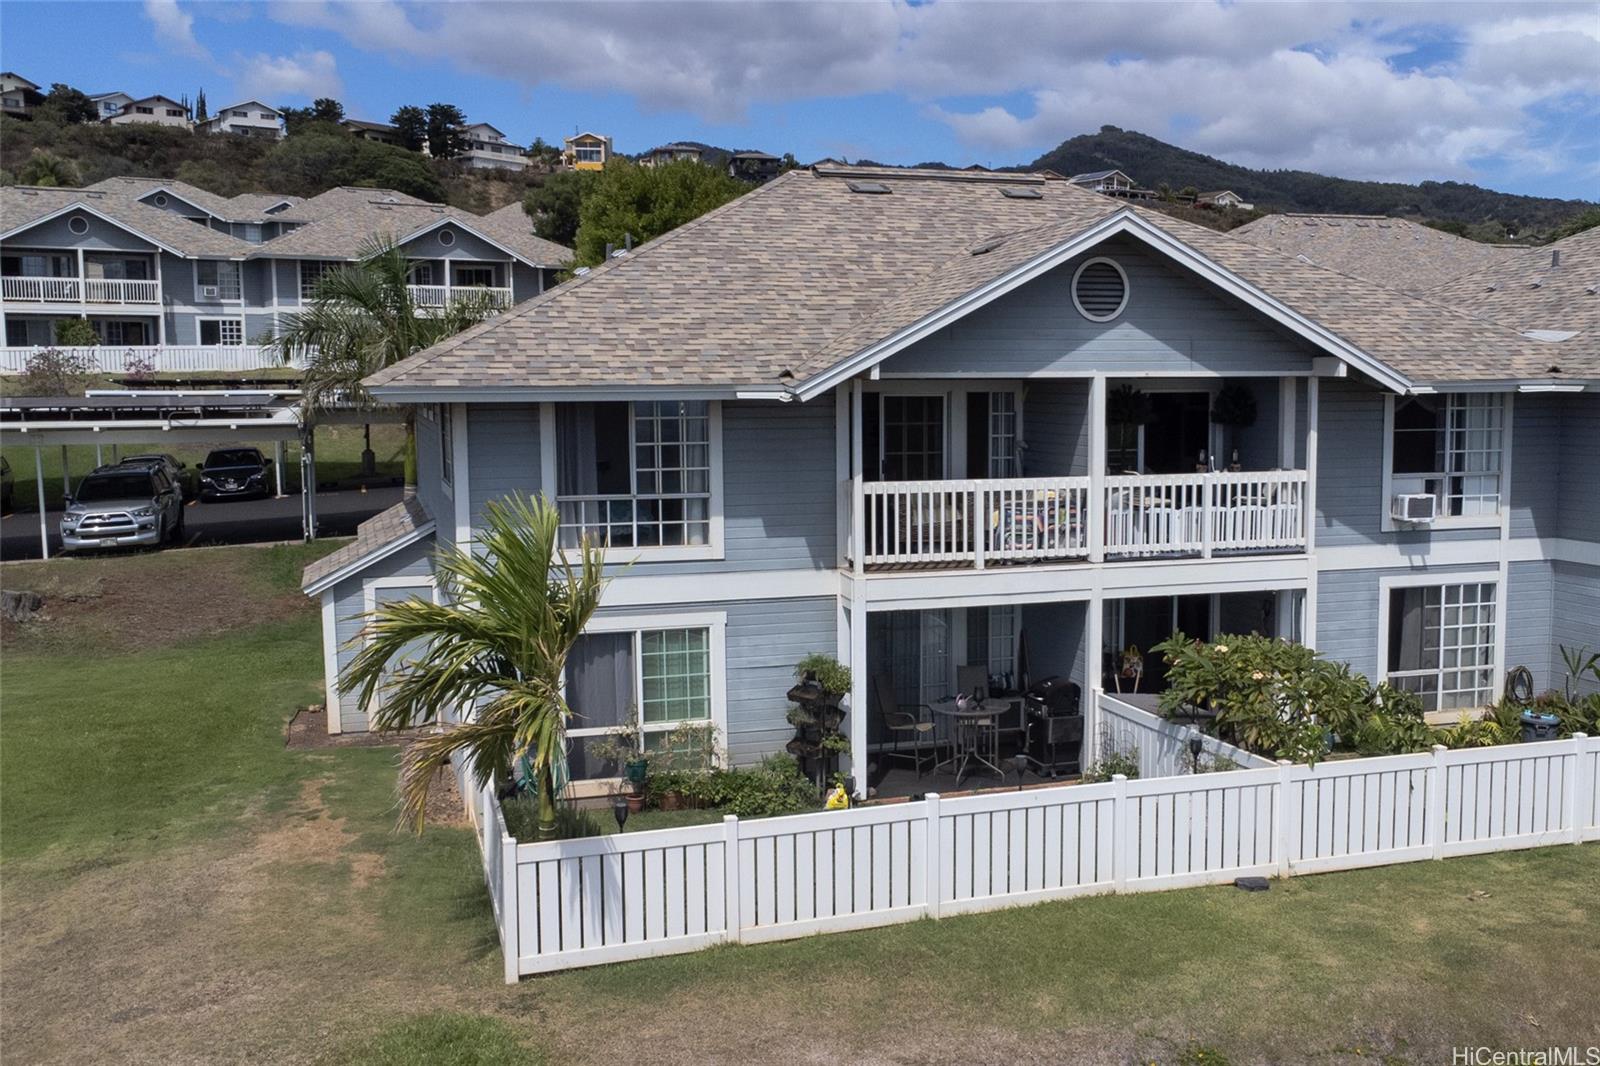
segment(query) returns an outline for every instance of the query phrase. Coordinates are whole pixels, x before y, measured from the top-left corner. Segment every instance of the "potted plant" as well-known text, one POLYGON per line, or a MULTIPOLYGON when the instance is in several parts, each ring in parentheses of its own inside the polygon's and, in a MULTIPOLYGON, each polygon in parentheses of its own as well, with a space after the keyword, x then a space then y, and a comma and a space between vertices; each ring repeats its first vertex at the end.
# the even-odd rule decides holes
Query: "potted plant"
POLYGON ((852 672, 834 657, 823 653, 814 653, 801 660, 793 671, 797 682, 786 694, 792 705, 786 716, 797 732, 785 747, 788 752, 809 765, 810 774, 820 789, 839 756, 849 751, 849 740, 841 729, 846 713, 839 704, 852 688, 852 672))
POLYGON ((589 756, 601 762, 614 764, 629 794, 630 812, 641 809, 648 772, 648 760, 642 750, 640 729, 636 705, 630 703, 627 714, 622 725, 613 731, 589 740, 586 750, 589 756), (639 805, 635 806, 635 797, 639 805))
POLYGON ((1224 453, 1230 457, 1229 469, 1239 469, 1237 449, 1237 430, 1254 425, 1258 414, 1255 395, 1249 388, 1237 383, 1230 383, 1223 386, 1216 395, 1211 410, 1211 421, 1224 428, 1224 453))
POLYGON ((1137 457, 1138 445, 1137 427, 1149 424, 1153 418, 1153 409, 1148 395, 1131 385, 1123 384, 1110 391, 1106 399, 1106 418, 1108 425, 1113 431, 1108 442, 1108 456, 1121 455, 1124 459, 1123 468, 1133 464, 1126 462, 1129 453, 1137 457))

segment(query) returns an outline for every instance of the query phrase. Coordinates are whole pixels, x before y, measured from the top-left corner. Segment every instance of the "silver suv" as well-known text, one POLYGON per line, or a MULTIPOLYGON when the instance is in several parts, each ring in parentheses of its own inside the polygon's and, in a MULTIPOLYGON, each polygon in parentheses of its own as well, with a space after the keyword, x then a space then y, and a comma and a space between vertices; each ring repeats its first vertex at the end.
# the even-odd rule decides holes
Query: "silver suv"
POLYGON ((119 546, 155 546, 183 536, 184 512, 179 494, 161 465, 153 463, 145 466, 119 465, 98 467, 80 481, 75 494, 66 500, 66 509, 60 524, 63 547, 67 551, 119 546))

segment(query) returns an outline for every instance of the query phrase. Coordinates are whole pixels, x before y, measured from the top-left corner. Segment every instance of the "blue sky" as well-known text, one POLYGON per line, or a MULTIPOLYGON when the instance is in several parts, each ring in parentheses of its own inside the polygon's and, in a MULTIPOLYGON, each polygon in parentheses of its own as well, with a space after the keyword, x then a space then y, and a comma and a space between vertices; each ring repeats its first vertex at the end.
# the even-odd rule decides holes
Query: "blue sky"
POLYGON ((1029 161, 1068 137, 1110 124, 1138 130, 1233 162, 1392 180, 1456 179, 1529 194, 1600 199, 1600 7, 1593 4, 1173 4, 869 3, 606 2, 594 3, 207 2, 45 3, 10 0, 0 6, 0 65, 42 83, 64 81, 89 91, 205 93, 214 109, 249 95, 282 105, 335 95, 353 116, 383 120, 401 103, 453 102, 524 144, 536 135, 552 141, 581 127, 611 134, 620 150, 636 152, 676 138, 793 153, 803 160, 825 156, 1000 165, 1029 161))

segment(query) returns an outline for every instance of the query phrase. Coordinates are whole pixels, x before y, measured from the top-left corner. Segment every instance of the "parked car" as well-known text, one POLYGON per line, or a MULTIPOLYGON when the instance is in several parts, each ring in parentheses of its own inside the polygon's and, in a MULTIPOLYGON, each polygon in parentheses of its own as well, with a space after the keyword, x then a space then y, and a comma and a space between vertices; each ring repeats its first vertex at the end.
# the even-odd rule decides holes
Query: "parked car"
POLYGON ((184 529, 184 512, 180 497, 165 471, 159 465, 127 466, 119 464, 98 467, 79 482, 75 493, 67 498, 60 528, 64 549, 69 551, 119 546, 157 546, 171 539, 180 539, 184 529))
POLYGON ((270 463, 256 447, 215 450, 209 453, 204 463, 199 465, 199 497, 203 502, 222 499, 269 496, 271 492, 269 481, 270 463))
POLYGON ((0 511, 10 512, 14 501, 15 483, 14 474, 8 460, 0 456, 0 511))
POLYGON ((149 453, 124 457, 120 459, 118 465, 123 466, 140 466, 157 465, 162 468, 179 494, 181 501, 193 494, 187 482, 188 477, 186 464, 167 453, 149 453))

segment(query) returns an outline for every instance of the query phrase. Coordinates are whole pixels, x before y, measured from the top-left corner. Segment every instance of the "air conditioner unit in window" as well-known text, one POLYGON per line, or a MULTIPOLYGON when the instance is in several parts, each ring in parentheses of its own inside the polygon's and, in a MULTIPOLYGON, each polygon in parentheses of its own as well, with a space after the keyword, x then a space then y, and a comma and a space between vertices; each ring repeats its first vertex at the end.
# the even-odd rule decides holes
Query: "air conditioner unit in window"
POLYGON ((215 299, 219 297, 220 290, 218 286, 201 286, 201 293, 202 297, 215 299))
POLYGON ((1397 494, 1392 498, 1391 517, 1397 521, 1422 524, 1431 523, 1437 518, 1437 497, 1431 494, 1397 494))

